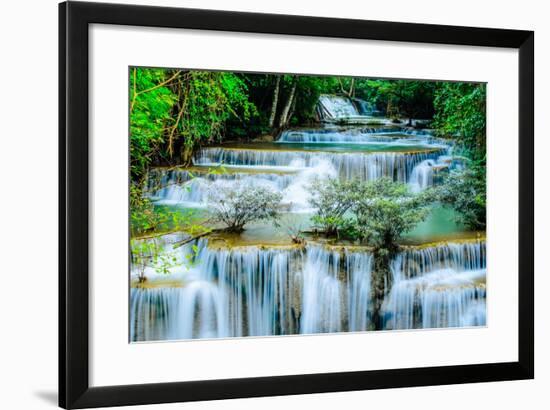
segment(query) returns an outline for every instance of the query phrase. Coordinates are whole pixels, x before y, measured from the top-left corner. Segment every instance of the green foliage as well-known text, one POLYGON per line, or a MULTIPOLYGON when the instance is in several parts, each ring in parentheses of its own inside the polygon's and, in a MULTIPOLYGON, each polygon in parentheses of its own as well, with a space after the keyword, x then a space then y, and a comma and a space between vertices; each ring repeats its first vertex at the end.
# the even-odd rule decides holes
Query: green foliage
POLYGON ((471 229, 478 230, 486 229, 486 172, 485 167, 478 165, 471 166, 473 167, 458 171, 452 171, 446 178, 443 184, 437 187, 438 197, 441 202, 455 209, 458 215, 457 222, 462 223, 471 229))
POLYGON ((148 166, 153 162, 163 159, 169 161, 174 160, 178 163, 189 164, 192 152, 197 145, 220 140, 225 132, 225 123, 231 118, 235 118, 239 121, 246 122, 257 113, 255 106, 248 99, 247 86, 239 76, 233 73, 219 72, 171 70, 143 68, 132 68, 130 72, 130 124, 131 174, 133 181, 139 181, 144 175, 148 166))
POLYGON ((178 125, 178 131, 186 147, 193 147, 200 143, 208 143, 222 139, 226 121, 232 117, 246 123, 252 116, 257 114, 255 106, 248 100, 247 87, 244 81, 236 74, 224 72, 192 71, 186 75, 184 80, 180 82, 181 94, 179 108, 184 110, 182 120, 178 125))
POLYGON ((151 232, 156 232, 171 231, 175 230, 188 232, 192 234, 198 231, 204 230, 194 210, 190 209, 172 209, 165 207, 154 206, 148 198, 143 197, 142 190, 132 183, 130 190, 130 227, 132 236, 142 236, 151 232))
POLYGON ((436 90, 434 101, 436 112, 434 118, 434 127, 441 136, 454 138, 457 142, 454 154, 459 154, 469 159, 466 170, 451 172, 442 185, 438 189, 441 202, 454 208, 458 214, 458 221, 464 224, 471 229, 485 229, 486 219, 486 85, 469 83, 439 83, 436 90))
POLYGON ((338 83, 337 78, 333 77, 300 76, 297 81, 296 102, 294 111, 294 115, 290 124, 296 125, 311 122, 315 120, 315 108, 321 94, 328 93, 337 92, 337 87, 338 83))
POLYGON ((147 268, 152 268, 156 272, 162 274, 169 274, 172 267, 176 266, 177 260, 175 253, 167 251, 163 246, 154 239, 139 239, 141 240, 132 239, 130 245, 132 266, 137 269, 139 282, 146 281, 146 277, 145 273, 147 268))
MULTIPOLYGON (((152 162, 173 162, 189 166, 193 150, 199 145, 218 141, 227 136, 246 139, 259 134, 270 132, 268 125, 278 75, 252 74, 239 74, 227 72, 185 71, 142 68, 133 68, 130 73, 130 95, 131 167, 133 180, 138 181, 152 162)), ((286 114, 285 125, 301 125, 315 120, 315 109, 320 93, 335 93, 364 99, 395 118, 431 117, 435 109, 435 127, 440 135, 459 138, 468 157, 475 159, 485 158, 485 104, 486 90, 483 84, 432 82, 427 81, 358 79, 349 77, 331 77, 280 75, 281 80, 276 110, 277 118, 286 114), (297 90, 291 100, 294 85, 297 90)))
POLYGON ((171 268, 183 266, 188 269, 196 263, 195 258, 198 253, 199 249, 196 244, 191 245, 191 252, 183 253, 169 244, 164 243, 160 238, 144 238, 142 239, 132 239, 130 243, 131 257, 131 263, 133 268, 137 270, 138 274, 138 280, 143 283, 146 279, 146 273, 147 269, 152 269, 155 273, 167 275, 171 273, 171 268), (183 256, 183 260, 179 260, 177 256, 183 256))
MULTIPOLYGON (((255 135, 270 132, 268 125, 278 75, 252 74, 240 74, 228 72, 191 71, 167 69, 133 68, 130 73, 130 102, 131 162, 132 180, 138 181, 152 162, 165 162, 189 165, 193 151, 199 145, 220 141, 223 137, 249 138, 255 135)), ((284 126, 305 124, 316 120, 315 107, 321 93, 336 93, 362 98, 388 111, 390 115, 411 117, 430 114, 433 110, 432 102, 434 83, 421 81, 356 79, 349 77, 332 77, 281 75, 276 112, 278 125, 282 116, 284 126)))
POLYGON ((434 98, 435 113, 434 120, 434 127, 440 136, 456 138, 460 148, 466 156, 476 161, 484 161, 486 153, 486 84, 442 82, 437 85, 434 98))
POLYGON ((238 74, 248 87, 249 100, 257 109, 257 115, 246 124, 231 122, 231 134, 242 137, 269 133, 273 131, 268 125, 271 112, 274 94, 276 90, 277 76, 281 78, 276 109, 276 119, 273 127, 277 128, 285 107, 289 102, 293 86, 296 82, 295 98, 290 102, 287 125, 298 125, 305 124, 315 121, 315 109, 320 93, 335 93, 339 92, 337 77, 300 76, 292 75, 238 74))
POLYGON ((213 214, 212 221, 221 223, 225 225, 228 231, 237 232, 243 231, 246 224, 257 221, 276 221, 279 215, 279 208, 282 198, 281 194, 264 187, 257 187, 240 185, 227 188, 222 188, 212 192, 209 199, 209 203, 213 214))
POLYGON ((147 167, 158 152, 159 146, 163 141, 163 137, 166 127, 172 122, 171 113, 172 108, 176 101, 176 95, 166 86, 159 86, 171 77, 168 70, 160 69, 152 69, 132 68, 130 72, 130 163, 132 179, 139 180, 144 174, 147 167))
MULTIPOLYGON (((440 136, 458 141, 454 152, 469 158, 469 170, 451 173, 438 193, 442 202, 456 209, 463 223, 476 230, 485 227, 485 110, 486 86, 481 84, 396 80, 379 80, 339 77, 255 74, 140 68, 131 68, 129 92, 130 98, 131 204, 131 228, 134 235, 143 235, 153 231, 180 229, 199 231, 203 229, 192 214, 155 206, 140 192, 148 167, 158 164, 190 165, 193 153, 197 147, 233 138, 250 139, 262 133, 274 133, 268 126, 273 105, 276 113, 274 128, 307 124, 315 120, 317 102, 320 94, 337 94, 365 100, 395 118, 434 118, 433 125, 440 136)), ((411 195, 404 186, 385 180, 369 183, 329 180, 324 182, 316 181, 310 188, 312 205, 318 210, 312 221, 328 234, 361 239, 377 246, 393 242, 425 216, 425 204, 420 200, 428 194, 411 195)), ((233 192, 219 192, 213 202, 216 208, 215 218, 233 230, 242 230, 247 222, 276 218, 280 199, 268 192, 249 190, 241 188, 233 192)))
POLYGON ((430 204, 437 198, 432 190, 426 190, 419 194, 412 193, 406 184, 395 182, 388 178, 382 178, 374 181, 360 182, 356 180, 348 181, 342 181, 338 179, 318 180, 313 183, 309 189, 312 195, 311 204, 317 209, 315 214, 312 218, 313 222, 324 230, 327 235, 344 237, 361 240, 376 248, 393 250, 399 238, 426 218, 430 204))
POLYGON ((312 221, 329 235, 337 235, 348 225, 346 214, 357 201, 357 194, 360 183, 356 180, 344 181, 334 178, 328 179, 317 179, 312 182, 308 188, 310 194, 309 203, 317 210, 315 215, 312 217, 312 221))
POLYGON ((396 243, 403 234, 411 230, 428 216, 429 206, 433 201, 435 197, 432 191, 426 190, 419 194, 413 194, 406 184, 395 182, 388 178, 382 178, 362 185, 358 194, 358 199, 353 208, 356 218, 356 228, 359 233, 359 237, 377 249, 384 249, 391 252, 396 247, 396 243))
POLYGON ((235 75, 242 81, 246 88, 248 96, 248 100, 255 108, 255 114, 250 116, 249 120, 244 122, 235 117, 229 118, 226 124, 226 138, 237 138, 245 140, 258 135, 269 134, 271 130, 269 126, 270 105, 274 90, 276 81, 276 75, 239 73, 235 75))
POLYGON ((132 235, 140 235, 155 229, 159 224, 154 208, 150 200, 143 197, 141 188, 132 183, 130 186, 130 224, 132 235))
POLYGON ((374 104, 385 111, 387 116, 394 118, 406 117, 410 120, 419 116, 424 117, 432 116, 433 110, 433 103, 434 83, 427 81, 399 80, 363 80, 358 82, 357 91, 357 95, 374 104))

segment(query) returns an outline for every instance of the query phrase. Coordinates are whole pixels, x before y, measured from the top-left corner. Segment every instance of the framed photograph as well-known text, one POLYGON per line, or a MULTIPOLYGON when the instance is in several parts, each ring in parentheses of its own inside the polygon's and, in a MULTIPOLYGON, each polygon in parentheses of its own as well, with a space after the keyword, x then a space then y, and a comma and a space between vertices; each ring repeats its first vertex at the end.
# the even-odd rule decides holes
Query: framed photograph
POLYGON ((534 378, 533 256, 534 181, 534 32, 525 31, 108 4, 68 2, 60 4, 60 199, 59 404, 64 409, 524 379, 534 378))

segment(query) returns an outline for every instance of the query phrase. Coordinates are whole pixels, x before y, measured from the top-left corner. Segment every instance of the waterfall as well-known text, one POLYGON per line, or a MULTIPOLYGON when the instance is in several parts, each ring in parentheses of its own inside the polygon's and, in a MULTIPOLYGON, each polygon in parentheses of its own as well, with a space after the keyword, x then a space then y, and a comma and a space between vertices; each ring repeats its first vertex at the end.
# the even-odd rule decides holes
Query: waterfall
POLYGON ((354 127, 341 129, 334 128, 308 129, 292 129, 283 131, 280 136, 277 142, 282 143, 354 143, 363 144, 370 143, 374 144, 387 143, 402 146, 412 145, 439 146, 446 146, 448 142, 434 138, 429 132, 402 128, 387 128, 383 127, 375 128, 354 127))
POLYGON ((396 152, 344 153, 305 151, 270 151, 243 149, 206 148, 199 153, 196 162, 202 165, 223 165, 232 172, 210 174, 206 172, 190 172, 186 170, 159 168, 150 170, 146 184, 145 194, 157 204, 193 207, 207 207, 210 193, 223 188, 236 188, 240 186, 263 187, 283 194, 283 203, 294 212, 310 212, 308 186, 313 178, 340 177, 346 179, 374 180, 383 177, 389 177, 396 181, 409 182, 414 191, 418 191, 433 183, 433 170, 438 163, 437 159, 444 149, 404 153, 396 152))
POLYGON ((374 105, 366 101, 356 98, 350 98, 346 96, 331 95, 325 94, 320 96, 316 108, 317 115, 320 120, 326 122, 368 123, 373 122, 381 122, 388 123, 387 119, 381 117, 383 113, 375 109, 374 105))
POLYGON ((369 310, 371 286, 372 256, 370 252, 344 249, 342 253, 338 250, 328 250, 320 246, 311 245, 307 247, 307 257, 303 272, 303 311, 301 323, 301 333, 315 333, 349 331, 363 331, 368 329, 369 321, 369 310))
POLYGON ((433 159, 428 159, 421 162, 414 167, 411 174, 409 183, 410 187, 413 192, 419 192, 429 187, 434 185, 436 174, 442 170, 450 168, 452 160, 450 156, 446 155, 442 155, 435 160, 433 159))
POLYGON ((188 170, 182 169, 158 168, 151 168, 148 172, 146 182, 145 191, 150 194, 168 186, 182 184, 192 179, 192 174, 188 170))
POLYGON ((358 98, 354 98, 354 102, 358 105, 359 109, 361 115, 367 115, 372 116, 376 111, 374 105, 374 104, 358 98))
POLYGON ((428 187, 433 185, 433 179, 434 173, 433 168, 436 162, 435 160, 429 159, 423 161, 415 166, 411 174, 410 183, 413 192, 418 192, 428 187))
MULTIPOLYGON (((153 283, 146 287, 132 287, 130 295, 130 336, 132 341, 304 334, 370 330, 371 280, 373 255, 365 249, 316 245, 308 245, 304 248, 247 246, 230 249, 210 248, 207 240, 199 240, 194 264, 181 276, 181 285, 177 287, 155 287, 153 283)), ((388 293, 382 305, 382 315, 385 329, 409 329, 464 326, 482 326, 486 324, 485 255, 485 242, 446 244, 419 249, 406 249, 392 261, 391 270, 393 276, 388 293)), ((190 252, 190 245, 181 248, 182 257, 190 252)))
POLYGON ((337 119, 358 116, 359 114, 356 108, 352 102, 349 98, 333 95, 321 95, 319 98, 319 104, 322 108, 322 112, 327 116, 332 119, 337 119))
POLYGON ((221 189, 236 188, 243 186, 264 187, 283 194, 283 205, 295 212, 308 212, 312 210, 308 200, 310 195, 307 188, 314 178, 323 178, 334 177, 338 175, 332 164, 328 161, 318 160, 314 167, 304 168, 299 172, 287 173, 247 173, 235 172, 224 174, 199 174, 191 179, 186 172, 161 169, 154 169, 155 172, 150 172, 147 184, 147 196, 158 205, 181 205, 191 207, 207 207, 211 193, 221 189))
MULTIPOLYGON (((390 264, 383 295, 371 286, 375 265, 370 247, 350 245, 348 240, 317 239, 317 233, 302 233, 308 244, 266 245, 262 243, 279 243, 287 226, 274 227, 253 221, 242 234, 214 232, 209 236, 175 248, 187 235, 183 233, 168 234, 157 238, 132 239, 132 246, 146 240, 156 246, 135 247, 146 255, 131 254, 130 323, 130 341, 140 341, 351 332, 384 329, 415 329, 486 325, 486 246, 484 241, 432 244, 420 247, 402 247, 390 264), (241 241, 249 246, 230 246, 241 241)), ((241 187, 262 187, 281 194, 280 211, 289 216, 290 230, 312 223, 309 187, 314 178, 369 181, 384 177, 408 184, 412 191, 419 192, 441 181, 440 171, 467 166, 452 156, 452 143, 433 135, 430 131, 394 126, 388 118, 372 119, 372 106, 365 101, 332 95, 321 95, 316 108, 322 127, 283 130, 277 141, 264 137, 248 142, 226 142, 220 147, 206 146, 194 153, 193 166, 186 169, 161 167, 149 169, 143 189, 145 196, 156 205, 177 205, 186 208, 208 208, 197 210, 198 217, 209 218, 209 200, 213 192, 236 190, 241 187), (211 173, 209 167, 220 167, 211 173)), ((217 223, 206 222, 207 226, 217 228, 217 223)))
POLYGON ((244 166, 257 168, 266 167, 283 167, 294 170, 317 166, 320 161, 328 161, 334 166, 341 177, 346 179, 357 178, 364 180, 372 180, 382 177, 390 177, 397 181, 407 182, 415 166, 428 159, 436 159, 447 151, 443 149, 435 149, 427 151, 403 152, 379 152, 363 153, 349 152, 343 153, 316 151, 272 151, 248 149, 227 149, 215 147, 202 149, 195 161, 198 164, 216 166, 222 164, 229 166, 244 166))
POLYGON ((268 149, 209 147, 200 150, 194 158, 195 166, 189 169, 173 168, 154 168, 149 170, 144 190, 146 195, 158 205, 176 205, 194 208, 207 207, 211 192, 221 189, 242 186, 262 187, 283 193, 283 206, 294 212, 310 212, 307 187, 313 177, 337 177, 348 179, 372 180, 382 177, 389 177, 396 181, 409 182, 413 190, 418 191, 433 183, 433 175, 438 169, 449 165, 440 161, 450 149, 448 145, 426 133, 398 128, 379 128, 357 127, 347 128, 329 127, 315 130, 288 130, 283 132, 277 144, 270 145, 268 149), (344 143, 385 144, 376 148, 373 144, 367 152, 350 151, 337 147, 333 150, 311 149, 287 150, 279 149, 285 143, 301 143, 320 144, 331 141, 337 144, 344 143), (224 166, 226 172, 208 172, 208 166, 224 166), (394 148, 411 150, 402 152, 390 150, 394 148))
POLYGON ((308 246, 306 263, 303 269, 303 308, 300 333, 305 334, 311 333, 338 332, 342 330, 343 308, 343 287, 339 280, 340 266, 340 253, 335 251, 329 252, 319 246, 308 246))
POLYGON ((177 302, 179 298, 180 289, 171 287, 151 289, 139 289, 132 287, 130 290, 130 341, 138 341, 161 340, 167 336, 169 331, 171 311, 177 306, 177 302))
POLYGON ((202 173, 190 178, 188 171, 177 170, 153 169, 154 171, 148 178, 148 195, 158 204, 185 204, 189 206, 206 206, 211 192, 221 188, 242 186, 265 187, 278 192, 284 190, 295 181, 295 176, 291 174, 277 173, 264 173, 260 174, 242 173, 210 174, 202 173))
POLYGON ((385 329, 402 329, 471 326, 485 325, 485 306, 486 246, 484 241, 470 243, 454 243, 419 249, 411 249, 401 252, 394 260, 391 266, 393 285, 383 304, 385 329))
POLYGON ((296 333, 295 311, 300 295, 296 293, 293 265, 301 259, 302 251, 292 249, 262 249, 256 246, 233 249, 212 249, 207 246, 207 241, 202 240, 198 245, 199 251, 195 258, 196 265, 191 268, 181 288, 131 288, 132 340, 160 340, 251 336, 296 333), (171 309, 159 309, 158 306, 167 306, 171 309))
POLYGON ((200 276, 210 283, 215 284, 224 296, 223 301, 224 308, 220 314, 219 321, 227 323, 226 329, 221 328, 218 337, 251 335, 255 336, 277 334, 285 334, 292 326, 291 297, 294 293, 292 288, 293 282, 289 280, 290 265, 293 259, 301 257, 300 251, 273 249, 266 250, 255 247, 248 247, 230 250, 212 250, 204 245, 197 258, 202 262, 199 266, 200 276))
MULTIPOLYGON (((130 295, 131 341, 277 335, 366 330, 368 325, 368 314, 372 258, 369 252, 341 248, 331 249, 318 245, 309 245, 305 248, 264 248, 253 246, 230 249, 211 249, 206 240, 199 240, 195 263, 183 277, 181 287, 132 287, 130 295)), ((189 254, 190 246, 181 247, 182 254, 189 254)))
POLYGON ((346 251, 346 271, 348 287, 348 299, 349 331, 363 331, 368 330, 370 322, 369 315, 369 308, 371 297, 371 278, 373 261, 372 254, 367 252, 346 251))
POLYGON ((395 275, 400 279, 410 279, 435 270, 449 268, 458 271, 464 271, 481 270, 486 268, 486 245, 484 241, 474 241, 476 242, 454 243, 448 243, 436 246, 432 246, 421 249, 412 248, 402 251, 393 262, 392 269, 395 275))

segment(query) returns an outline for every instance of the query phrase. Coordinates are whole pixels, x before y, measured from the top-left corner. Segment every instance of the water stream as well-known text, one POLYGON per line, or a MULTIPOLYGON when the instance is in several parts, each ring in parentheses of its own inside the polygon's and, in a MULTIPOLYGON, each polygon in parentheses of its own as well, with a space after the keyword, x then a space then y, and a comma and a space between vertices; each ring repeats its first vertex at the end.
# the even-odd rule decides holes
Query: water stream
MULTIPOLYGON (((367 249, 348 247, 328 247, 321 245, 308 245, 303 248, 250 246, 235 248, 210 248, 206 240, 200 240, 196 264, 185 269, 177 276, 182 286, 155 286, 155 278, 152 274, 151 282, 146 288, 132 287, 130 295, 131 341, 305 334, 350 331, 365 331, 370 329, 372 255, 367 249)), ((448 244, 401 252, 392 262, 393 284, 383 304, 384 329, 405 329, 485 325, 485 242, 475 242, 448 244)), ((181 247, 181 257, 190 252, 190 247, 181 247)))
POLYGON ((221 187, 230 187, 240 185, 266 187, 283 193, 286 204, 296 211, 309 210, 307 188, 313 178, 339 177, 345 179, 372 180, 383 177, 410 184, 412 191, 418 191, 434 184, 438 173, 443 172, 452 165, 451 146, 425 132, 391 128, 364 129, 355 127, 348 128, 320 127, 322 128, 292 130, 284 131, 275 143, 257 143, 229 144, 201 149, 195 156, 193 170, 173 168, 152 168, 148 175, 146 191, 157 204, 180 205, 190 207, 207 207, 209 192, 216 191, 221 187), (216 173, 208 173, 209 169, 218 169, 216 173))
MULTIPOLYGON (((179 261, 168 276, 159 275, 151 268, 146 271, 148 281, 143 285, 134 284, 130 290, 130 341, 139 341, 303 334, 373 330, 371 277, 374 258, 367 248, 347 245, 331 246, 310 241, 306 246, 291 245, 283 232, 265 224, 257 226, 251 223, 234 244, 221 245, 204 239, 173 250, 174 236, 167 235, 158 239, 166 253, 179 261), (192 250, 193 244, 199 248, 196 256, 192 250)), ((331 178, 371 180, 386 177, 408 184, 412 191, 417 192, 439 183, 440 176, 453 167, 452 144, 434 137, 429 131, 387 125, 375 126, 356 123, 371 118, 368 105, 337 96, 322 96, 318 109, 328 123, 314 128, 289 129, 282 132, 274 142, 227 144, 204 148, 195 154, 192 168, 153 168, 149 171, 145 191, 156 205, 201 209, 207 213, 210 194, 220 189, 241 186, 261 186, 282 193, 285 212, 308 220, 314 210, 309 203, 308 186, 314 178, 331 178), (348 125, 335 125, 334 120, 352 119, 348 125)), ((448 239, 439 244, 406 247, 393 259, 382 308, 383 330, 469 326, 484 326, 486 322, 486 253, 484 240, 452 240, 462 234, 464 229, 453 222, 453 214, 435 206, 429 220, 419 225, 407 240, 428 241, 442 234, 448 239)))

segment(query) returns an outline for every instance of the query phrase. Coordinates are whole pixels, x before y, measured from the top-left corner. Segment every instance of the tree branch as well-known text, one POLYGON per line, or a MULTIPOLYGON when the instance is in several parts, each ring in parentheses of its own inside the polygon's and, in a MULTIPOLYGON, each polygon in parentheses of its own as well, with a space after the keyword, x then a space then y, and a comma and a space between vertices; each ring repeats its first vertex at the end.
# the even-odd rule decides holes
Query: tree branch
POLYGON ((173 249, 176 249, 195 240, 208 235, 225 231, 225 229, 215 229, 207 231, 196 235, 194 235, 181 241, 177 242, 173 244, 173 249))
POLYGON ((175 124, 174 125, 171 129, 169 136, 168 147, 168 152, 171 159, 173 155, 173 137, 176 130, 178 126, 187 104, 187 96, 184 96, 184 100, 181 105, 181 107, 178 113, 175 124))
POLYGON ((140 92, 136 91, 136 70, 134 67, 134 91, 132 101, 130 108, 130 112, 132 112, 137 96, 154 90, 166 85, 178 77, 182 72, 183 71, 179 70, 171 77, 169 79, 162 82, 158 84, 157 85, 144 90, 138 91, 140 92))

